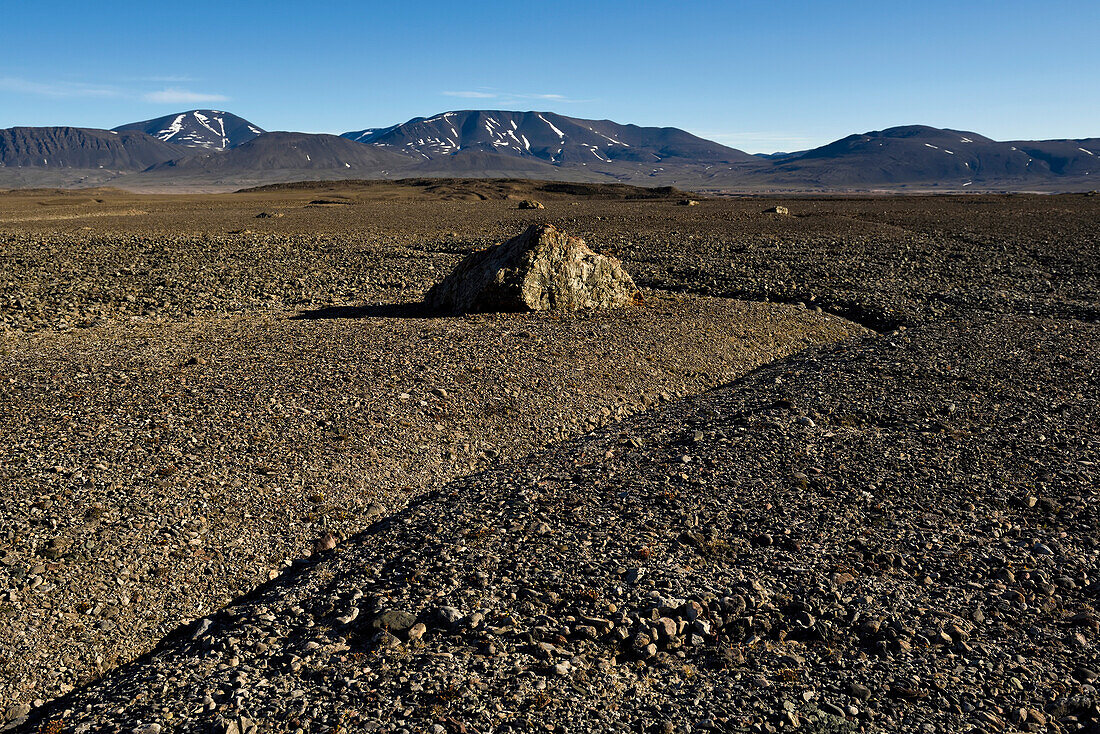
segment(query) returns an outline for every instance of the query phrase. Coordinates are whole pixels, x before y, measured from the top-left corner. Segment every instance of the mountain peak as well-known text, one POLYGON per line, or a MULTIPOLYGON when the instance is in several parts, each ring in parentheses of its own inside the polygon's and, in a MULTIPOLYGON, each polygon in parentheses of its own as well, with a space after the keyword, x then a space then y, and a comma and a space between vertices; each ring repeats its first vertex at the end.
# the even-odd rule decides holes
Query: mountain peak
POLYGON ((464 152, 475 151, 536 160, 554 165, 571 164, 614 169, 616 163, 657 164, 666 159, 706 159, 713 162, 741 162, 752 159, 748 154, 697 137, 677 128, 654 128, 619 124, 609 120, 590 120, 568 117, 551 112, 494 110, 454 110, 427 117, 418 117, 397 126, 344 133, 343 137, 367 144, 386 147, 430 161, 464 152))
POLYGON ((215 150, 225 150, 233 148, 257 137, 266 132, 243 118, 220 110, 206 109, 196 109, 144 121, 130 123, 114 128, 115 131, 138 130, 166 142, 185 147, 215 150))

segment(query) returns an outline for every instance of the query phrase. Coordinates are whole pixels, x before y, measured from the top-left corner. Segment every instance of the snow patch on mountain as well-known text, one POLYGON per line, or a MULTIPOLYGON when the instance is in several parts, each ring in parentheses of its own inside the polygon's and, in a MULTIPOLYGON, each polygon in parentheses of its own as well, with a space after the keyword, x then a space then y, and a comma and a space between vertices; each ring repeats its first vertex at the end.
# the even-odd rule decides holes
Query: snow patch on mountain
POLYGON ((114 129, 138 130, 166 142, 181 146, 211 150, 227 150, 264 134, 263 130, 241 118, 220 110, 193 110, 143 122, 131 123, 114 129))

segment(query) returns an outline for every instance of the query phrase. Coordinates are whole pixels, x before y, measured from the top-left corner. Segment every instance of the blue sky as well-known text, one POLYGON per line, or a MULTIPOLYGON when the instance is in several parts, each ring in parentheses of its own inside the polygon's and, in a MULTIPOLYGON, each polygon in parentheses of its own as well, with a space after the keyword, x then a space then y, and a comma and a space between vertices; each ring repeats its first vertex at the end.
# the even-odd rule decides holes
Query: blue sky
POLYGON ((971 130, 999 139, 1100 137, 1100 2, 1093 0, 999 1, 708 2, 564 0, 545 2, 210 2, 38 2, 8 2, 0 32, 0 126, 66 124, 103 128, 199 107, 229 110, 265 128, 335 133, 390 124, 451 109, 535 109, 626 123, 675 126, 750 152, 802 149, 856 132, 914 123, 971 130))

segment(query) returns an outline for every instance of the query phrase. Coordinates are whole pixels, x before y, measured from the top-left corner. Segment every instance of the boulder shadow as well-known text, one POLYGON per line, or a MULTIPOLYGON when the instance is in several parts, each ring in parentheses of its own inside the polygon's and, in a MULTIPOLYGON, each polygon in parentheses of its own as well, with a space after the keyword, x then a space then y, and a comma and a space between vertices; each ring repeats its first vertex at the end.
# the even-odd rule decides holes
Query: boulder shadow
POLYGON ((383 318, 414 319, 429 318, 440 315, 438 311, 432 309, 422 302, 377 304, 354 306, 333 306, 303 311, 291 317, 292 320, 356 319, 369 318, 383 318))

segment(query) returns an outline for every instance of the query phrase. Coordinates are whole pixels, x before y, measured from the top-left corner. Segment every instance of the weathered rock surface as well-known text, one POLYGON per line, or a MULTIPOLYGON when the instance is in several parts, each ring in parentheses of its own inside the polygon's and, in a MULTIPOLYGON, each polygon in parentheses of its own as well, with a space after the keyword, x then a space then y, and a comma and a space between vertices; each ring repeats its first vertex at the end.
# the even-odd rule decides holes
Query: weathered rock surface
POLYGON ((595 253, 580 238, 572 237, 550 225, 532 225, 522 234, 502 244, 467 256, 446 278, 426 293, 425 304, 434 309, 468 312, 475 311, 533 311, 623 307, 636 302, 639 297, 638 288, 618 260, 595 253))
POLYGON ((525 199, 520 201, 517 208, 520 209, 545 209, 545 206, 540 202, 536 200, 525 199))

